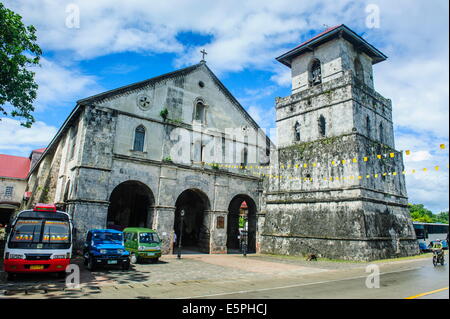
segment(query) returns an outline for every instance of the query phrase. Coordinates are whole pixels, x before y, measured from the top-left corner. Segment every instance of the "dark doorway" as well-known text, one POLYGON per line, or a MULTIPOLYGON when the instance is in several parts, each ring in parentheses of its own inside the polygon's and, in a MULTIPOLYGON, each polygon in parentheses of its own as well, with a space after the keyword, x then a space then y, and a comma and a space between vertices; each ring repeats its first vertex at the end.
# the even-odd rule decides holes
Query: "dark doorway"
POLYGON ((210 209, 209 198, 202 192, 195 189, 189 189, 180 194, 176 202, 175 218, 174 223, 174 231, 176 235, 176 239, 175 246, 173 250, 174 254, 178 252, 178 246, 181 232, 182 232, 181 243, 183 253, 194 252, 200 252, 209 253, 209 242, 210 234, 207 219, 205 212, 210 209), (182 228, 181 226, 181 211, 184 211, 182 228))
POLYGON ((143 183, 135 181, 128 181, 118 185, 111 194, 110 199, 110 204, 108 210, 107 227, 115 229, 122 230, 127 227, 147 227, 151 228, 154 202, 154 198, 150 189, 143 183))
POLYGON ((227 234, 227 247, 228 253, 241 253, 241 241, 240 239, 241 233, 246 227, 248 232, 247 251, 249 253, 256 253, 256 233, 257 223, 256 214, 257 210, 256 205, 252 198, 247 195, 236 195, 231 201, 229 205, 228 211, 227 234), (245 222, 247 225, 245 228, 245 222))
POLYGON ((10 219, 16 208, 0 208, 0 223, 1 225, 5 225, 10 224, 10 219))

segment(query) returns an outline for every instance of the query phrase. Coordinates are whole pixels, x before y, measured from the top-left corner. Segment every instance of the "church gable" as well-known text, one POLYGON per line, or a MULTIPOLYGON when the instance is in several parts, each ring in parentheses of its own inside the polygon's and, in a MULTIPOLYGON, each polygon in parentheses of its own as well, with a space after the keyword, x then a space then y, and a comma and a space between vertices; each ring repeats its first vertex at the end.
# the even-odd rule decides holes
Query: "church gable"
POLYGON ((165 112, 168 120, 177 123, 194 124, 200 120, 205 127, 222 131, 227 128, 247 127, 257 129, 257 124, 208 67, 203 63, 151 79, 113 90, 79 101, 80 104, 92 104, 113 109, 134 116, 163 121, 165 112), (198 104, 203 105, 204 110, 197 109, 198 104))

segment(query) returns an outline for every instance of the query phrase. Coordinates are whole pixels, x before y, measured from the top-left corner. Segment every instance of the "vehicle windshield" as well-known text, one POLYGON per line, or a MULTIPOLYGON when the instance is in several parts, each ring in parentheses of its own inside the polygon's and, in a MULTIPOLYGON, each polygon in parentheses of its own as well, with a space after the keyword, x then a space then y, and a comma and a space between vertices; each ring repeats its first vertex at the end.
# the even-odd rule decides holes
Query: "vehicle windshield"
POLYGON ((107 243, 122 244, 123 240, 123 235, 120 233, 100 232, 98 233, 94 233, 93 235, 93 239, 94 243, 98 244, 107 243))
POLYGON ((62 221, 31 219, 25 219, 21 220, 18 220, 11 231, 10 240, 10 244, 11 248, 63 248, 61 245, 65 246, 70 245, 70 227, 69 222, 62 221))
POLYGON ((156 233, 152 233, 146 232, 144 233, 139 233, 139 242, 142 243, 158 243, 161 241, 156 233))

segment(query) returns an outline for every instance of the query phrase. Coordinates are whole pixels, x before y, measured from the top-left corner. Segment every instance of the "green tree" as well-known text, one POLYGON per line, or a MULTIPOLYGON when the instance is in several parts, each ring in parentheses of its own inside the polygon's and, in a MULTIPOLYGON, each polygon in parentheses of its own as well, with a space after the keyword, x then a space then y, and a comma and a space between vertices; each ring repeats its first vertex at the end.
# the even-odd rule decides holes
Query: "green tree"
POLYGON ((425 208, 423 204, 408 204, 409 208, 411 217, 414 221, 430 223, 434 222, 433 221, 433 213, 429 210, 425 208))
POLYGON ((414 221, 430 223, 444 223, 448 224, 449 220, 448 215, 448 211, 446 212, 442 212, 438 214, 433 214, 429 209, 425 208, 423 204, 408 204, 410 212, 410 215, 413 220, 414 221))
POLYGON ((440 212, 440 213, 436 215, 436 221, 439 222, 447 224, 449 223, 449 213, 448 211, 446 212, 440 212))
POLYGON ((8 104, 12 107, 8 114, 13 117, 20 117, 24 119, 20 124, 26 127, 30 127, 35 120, 31 113, 34 111, 33 102, 36 98, 38 85, 36 84, 34 79, 35 73, 27 69, 30 66, 38 65, 42 51, 36 42, 37 38, 35 34, 36 30, 34 26, 24 26, 21 16, 6 8, 0 2, 0 114, 7 116, 8 112, 4 104, 8 104))

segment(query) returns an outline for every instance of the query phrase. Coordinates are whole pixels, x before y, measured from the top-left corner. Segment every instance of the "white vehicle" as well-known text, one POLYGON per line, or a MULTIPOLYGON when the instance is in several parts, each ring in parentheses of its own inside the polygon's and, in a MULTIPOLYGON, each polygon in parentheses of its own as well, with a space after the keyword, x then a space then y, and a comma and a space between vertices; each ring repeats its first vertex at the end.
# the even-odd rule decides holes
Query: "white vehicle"
POLYGON ((5 246, 4 259, 4 271, 8 273, 8 277, 16 273, 47 272, 53 272, 64 276, 66 268, 70 263, 72 248, 72 236, 73 228, 72 221, 69 214, 57 210, 55 205, 47 204, 36 204, 33 210, 20 211, 12 223, 5 246))

